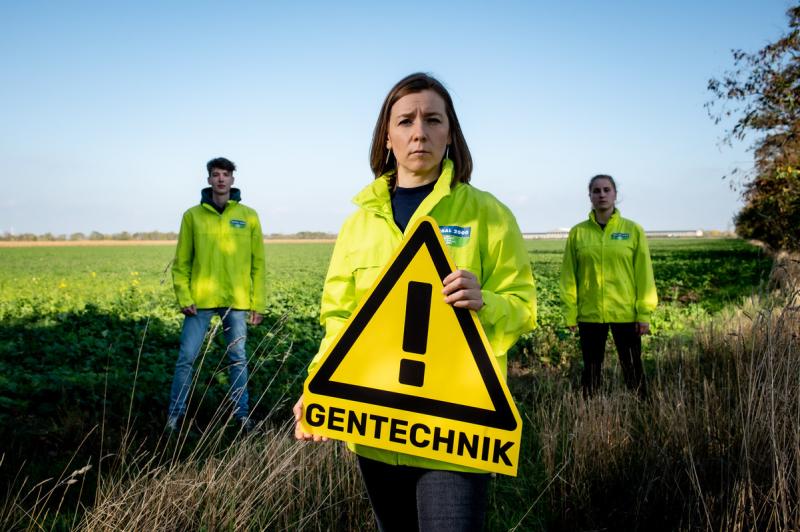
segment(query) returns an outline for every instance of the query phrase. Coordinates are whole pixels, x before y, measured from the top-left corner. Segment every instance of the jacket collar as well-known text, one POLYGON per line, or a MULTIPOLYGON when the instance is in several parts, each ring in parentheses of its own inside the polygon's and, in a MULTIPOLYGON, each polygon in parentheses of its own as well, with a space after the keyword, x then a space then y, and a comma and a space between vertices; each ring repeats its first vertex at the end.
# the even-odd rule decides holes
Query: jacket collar
MULTIPOLYGON (((377 178, 353 198, 353 203, 366 210, 374 212, 392 220, 391 197, 388 186, 394 170, 377 178)), ((429 213, 438 203, 442 199, 451 194, 451 185, 453 178, 453 162, 449 159, 444 159, 441 173, 432 191, 422 202, 408 224, 409 228, 415 219, 429 213)))
MULTIPOLYGON (((614 211, 608 221, 606 227, 616 223, 619 219, 621 217, 619 209, 615 207, 614 211)), ((599 224, 596 219, 594 210, 592 209, 589 214, 589 219, 599 226, 599 224)))
MULTIPOLYGON (((206 187, 201 190, 201 204, 207 204, 212 207, 214 207, 212 192, 212 187, 206 187)), ((241 194, 240 189, 236 188, 231 188, 229 202, 237 203, 241 201, 241 194)))

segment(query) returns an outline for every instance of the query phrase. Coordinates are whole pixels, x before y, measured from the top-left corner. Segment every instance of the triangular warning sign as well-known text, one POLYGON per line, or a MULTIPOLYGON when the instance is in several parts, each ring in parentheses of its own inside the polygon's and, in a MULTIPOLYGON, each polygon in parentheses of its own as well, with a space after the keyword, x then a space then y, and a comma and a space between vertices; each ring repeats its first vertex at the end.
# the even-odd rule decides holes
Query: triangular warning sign
POLYGON ((442 280, 455 269, 435 220, 423 216, 409 231, 403 243, 322 358, 316 371, 306 383, 304 425, 315 433, 346 440, 509 474, 515 474, 521 428, 518 414, 475 313, 444 303, 442 280), (380 419, 392 427, 390 437, 380 437, 380 419), (407 441, 401 442, 403 431, 395 432, 396 426, 409 427, 407 441), (373 418, 378 424, 374 431, 364 428, 373 418), (319 417, 324 410, 329 416, 324 424, 319 417))
MULTIPOLYGON (((491 408, 482 408, 465 404, 471 398, 462 396, 461 403, 378 388, 369 380, 359 383, 338 382, 332 378, 337 369, 351 350, 392 291, 406 292, 406 288, 397 284, 402 275, 418 255, 425 252, 430 258, 440 281, 437 288, 441 289, 441 281, 454 270, 450 265, 433 220, 429 218, 419 222, 396 257, 343 333, 309 383, 309 389, 312 393, 405 410, 486 426, 509 430, 516 429, 516 421, 503 391, 503 387, 492 365, 487 347, 469 310, 445 305, 446 309, 453 313, 457 324, 467 343, 491 404, 491 408)), ((407 309, 405 315, 412 316, 430 312, 429 308, 407 309)), ((386 357, 388 349, 379 346, 373 357, 386 357)), ((420 334, 419 330, 405 331, 405 336, 420 334)), ((428 334, 434 334, 446 331, 432 331, 428 334)), ((473 394, 484 391, 472 389, 473 394)), ((400 321, 396 324, 402 326, 404 322, 400 321)), ((412 321, 406 317, 405 323, 412 321)), ((390 331, 380 331, 386 334, 390 331)))

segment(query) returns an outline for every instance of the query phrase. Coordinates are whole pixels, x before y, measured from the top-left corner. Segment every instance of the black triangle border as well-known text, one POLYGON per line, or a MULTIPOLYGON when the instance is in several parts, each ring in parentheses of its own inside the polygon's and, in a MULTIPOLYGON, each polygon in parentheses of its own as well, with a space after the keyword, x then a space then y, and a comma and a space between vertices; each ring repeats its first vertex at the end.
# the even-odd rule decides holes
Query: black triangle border
POLYGON ((400 393, 333 381, 331 377, 407 267, 423 245, 427 246, 441 280, 451 272, 449 263, 432 224, 424 219, 411 236, 328 356, 309 382, 308 388, 311 393, 445 418, 510 431, 517 429, 516 420, 492 365, 480 335, 468 309, 453 308, 495 410, 485 409, 400 393))

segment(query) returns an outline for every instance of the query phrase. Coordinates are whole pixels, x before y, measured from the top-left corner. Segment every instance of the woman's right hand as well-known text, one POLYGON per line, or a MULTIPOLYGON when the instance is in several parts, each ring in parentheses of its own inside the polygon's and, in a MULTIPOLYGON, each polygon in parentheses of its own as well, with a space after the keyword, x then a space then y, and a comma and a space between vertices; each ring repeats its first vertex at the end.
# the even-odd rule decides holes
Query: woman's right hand
POLYGON ((304 404, 302 394, 292 409, 293 411, 295 419, 295 429, 294 434, 296 439, 300 441, 305 441, 324 442, 329 440, 326 436, 314 435, 304 431, 300 422, 303 415, 303 408, 304 404))

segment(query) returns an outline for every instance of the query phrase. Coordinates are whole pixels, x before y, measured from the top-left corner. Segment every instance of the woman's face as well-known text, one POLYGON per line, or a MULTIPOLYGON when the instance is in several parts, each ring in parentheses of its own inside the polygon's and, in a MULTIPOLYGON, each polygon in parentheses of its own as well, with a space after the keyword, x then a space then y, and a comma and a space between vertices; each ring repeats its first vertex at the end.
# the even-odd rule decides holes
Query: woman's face
POLYGON ((598 178, 592 183, 590 191, 590 199, 594 210, 599 211, 606 211, 614 208, 617 194, 615 189, 611 181, 605 178, 598 178))
POLYGON ((439 165, 443 158, 446 147, 450 142, 450 131, 445 102, 437 93, 431 90, 426 90, 406 95, 401 98, 392 106, 389 121, 387 146, 393 153, 397 162, 398 176, 411 175, 426 177, 438 172, 439 165))

